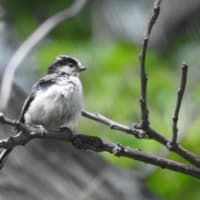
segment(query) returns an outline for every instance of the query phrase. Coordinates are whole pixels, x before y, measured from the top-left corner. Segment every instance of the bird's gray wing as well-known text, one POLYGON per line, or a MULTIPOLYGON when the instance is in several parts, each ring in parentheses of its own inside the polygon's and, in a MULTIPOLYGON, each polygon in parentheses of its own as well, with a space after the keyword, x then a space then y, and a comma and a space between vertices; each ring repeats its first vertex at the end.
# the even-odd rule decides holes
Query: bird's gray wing
POLYGON ((55 83, 57 76, 57 74, 51 74, 47 75, 42 78, 33 86, 31 94, 27 97, 22 108, 21 113, 19 119, 19 121, 23 123, 25 122, 24 115, 27 110, 29 107, 31 103, 34 99, 36 95, 37 91, 41 90, 45 90, 46 89, 54 83, 55 83))

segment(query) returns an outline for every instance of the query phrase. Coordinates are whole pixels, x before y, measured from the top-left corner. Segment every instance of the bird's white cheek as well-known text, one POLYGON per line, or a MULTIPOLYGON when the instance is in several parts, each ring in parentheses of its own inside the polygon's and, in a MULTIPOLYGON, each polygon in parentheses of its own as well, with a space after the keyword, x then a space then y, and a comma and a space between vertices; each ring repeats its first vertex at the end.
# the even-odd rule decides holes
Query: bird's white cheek
POLYGON ((59 69, 60 72, 64 72, 70 74, 73 72, 73 68, 72 68, 67 65, 63 66, 59 69))

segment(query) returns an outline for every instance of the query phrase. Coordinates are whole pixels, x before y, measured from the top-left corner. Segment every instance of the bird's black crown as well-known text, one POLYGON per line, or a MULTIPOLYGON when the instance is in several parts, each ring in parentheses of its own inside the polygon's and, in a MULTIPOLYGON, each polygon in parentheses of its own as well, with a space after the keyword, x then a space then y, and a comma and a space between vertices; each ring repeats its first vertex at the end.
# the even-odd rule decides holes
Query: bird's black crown
POLYGON ((62 55, 57 57, 55 62, 51 65, 50 65, 48 69, 48 73, 54 73, 57 69, 57 68, 67 65, 70 67, 76 67, 80 64, 79 63, 75 58, 68 56, 62 55))
POLYGON ((71 57, 67 56, 60 56, 56 58, 56 62, 61 65, 65 65, 74 66, 78 65, 78 61, 75 59, 71 57))

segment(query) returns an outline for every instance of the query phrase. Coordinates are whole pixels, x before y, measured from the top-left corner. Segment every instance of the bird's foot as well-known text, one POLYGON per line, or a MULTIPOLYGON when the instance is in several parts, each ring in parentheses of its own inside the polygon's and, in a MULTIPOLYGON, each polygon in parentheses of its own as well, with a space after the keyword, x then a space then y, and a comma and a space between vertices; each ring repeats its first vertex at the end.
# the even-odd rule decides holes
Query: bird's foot
POLYGON ((35 133, 39 133, 41 136, 45 135, 46 131, 46 130, 43 125, 34 125, 36 124, 32 125, 33 130, 31 132, 32 135, 37 134, 35 133))
POLYGON ((59 131, 62 132, 69 131, 67 132, 71 132, 73 131, 69 128, 65 126, 61 126, 63 127, 59 127, 59 131))

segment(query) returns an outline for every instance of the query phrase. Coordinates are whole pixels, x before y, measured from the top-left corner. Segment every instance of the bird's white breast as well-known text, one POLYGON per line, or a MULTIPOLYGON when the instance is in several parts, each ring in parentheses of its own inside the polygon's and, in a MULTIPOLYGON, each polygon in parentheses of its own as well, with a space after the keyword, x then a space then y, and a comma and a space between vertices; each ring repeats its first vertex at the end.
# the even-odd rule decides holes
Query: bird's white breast
POLYGON ((73 129, 78 120, 81 114, 82 106, 82 86, 80 81, 78 77, 72 76, 67 77, 69 78, 61 77, 59 78, 56 84, 51 85, 49 88, 42 90, 38 91, 35 98, 30 105, 29 108, 25 114, 25 122, 29 124, 41 124, 48 128, 56 128, 62 126, 66 126, 73 129))

